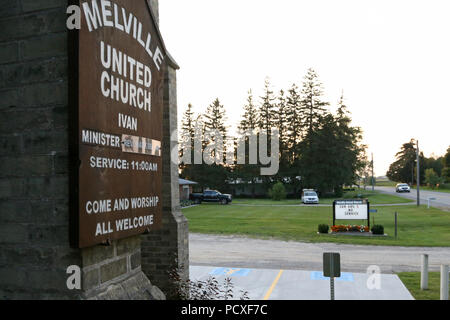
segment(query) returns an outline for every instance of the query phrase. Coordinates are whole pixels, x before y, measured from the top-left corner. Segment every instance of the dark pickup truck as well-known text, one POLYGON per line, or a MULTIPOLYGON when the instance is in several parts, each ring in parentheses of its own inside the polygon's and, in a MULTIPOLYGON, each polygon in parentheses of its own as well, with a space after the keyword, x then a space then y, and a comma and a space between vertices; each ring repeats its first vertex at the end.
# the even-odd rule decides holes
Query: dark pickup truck
POLYGON ((192 201, 197 204, 201 204, 203 202, 218 202, 225 205, 231 203, 232 201, 232 196, 228 194, 223 194, 215 190, 208 190, 203 193, 191 193, 189 199, 192 201))

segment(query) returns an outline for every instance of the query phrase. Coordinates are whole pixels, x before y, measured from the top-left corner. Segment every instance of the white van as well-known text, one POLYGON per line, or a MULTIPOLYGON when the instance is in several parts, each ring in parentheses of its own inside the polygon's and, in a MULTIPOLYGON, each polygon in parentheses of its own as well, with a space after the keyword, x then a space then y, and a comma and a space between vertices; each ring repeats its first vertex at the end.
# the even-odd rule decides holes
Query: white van
POLYGON ((315 190, 311 189, 303 189, 302 195, 301 198, 302 203, 307 204, 318 204, 319 202, 319 198, 315 190))

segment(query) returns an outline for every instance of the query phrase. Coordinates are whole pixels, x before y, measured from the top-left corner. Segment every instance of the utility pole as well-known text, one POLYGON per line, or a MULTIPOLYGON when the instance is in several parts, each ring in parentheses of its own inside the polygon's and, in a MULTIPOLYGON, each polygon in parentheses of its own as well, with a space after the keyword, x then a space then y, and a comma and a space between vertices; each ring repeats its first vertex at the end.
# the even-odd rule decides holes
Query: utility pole
POLYGON ((374 166, 373 151, 371 154, 372 158, 371 164, 371 168, 372 184, 372 191, 374 191, 374 166))
POLYGON ((416 151, 417 161, 417 197, 417 206, 420 206, 420 165, 419 148, 419 142, 417 139, 417 147, 416 151))

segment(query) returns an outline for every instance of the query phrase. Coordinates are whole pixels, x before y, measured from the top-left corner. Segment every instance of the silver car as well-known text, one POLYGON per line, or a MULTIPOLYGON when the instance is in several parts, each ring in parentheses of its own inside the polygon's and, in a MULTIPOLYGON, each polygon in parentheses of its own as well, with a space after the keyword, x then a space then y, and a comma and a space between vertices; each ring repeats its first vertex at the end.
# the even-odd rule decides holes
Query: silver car
POLYGON ((408 192, 408 194, 411 190, 410 186, 409 185, 404 183, 401 183, 396 185, 396 192, 399 193, 404 192, 408 192))

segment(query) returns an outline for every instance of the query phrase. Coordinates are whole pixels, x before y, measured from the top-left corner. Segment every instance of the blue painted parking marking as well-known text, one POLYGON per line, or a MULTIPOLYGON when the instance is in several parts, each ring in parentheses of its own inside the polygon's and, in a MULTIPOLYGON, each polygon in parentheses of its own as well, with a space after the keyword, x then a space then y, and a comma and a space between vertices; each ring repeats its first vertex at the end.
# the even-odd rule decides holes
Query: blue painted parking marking
MULTIPOLYGON (((312 280, 327 280, 331 279, 329 277, 325 277, 323 276, 323 272, 318 271, 314 271, 310 273, 311 279, 312 280)), ((342 281, 353 282, 354 280, 353 274, 352 273, 348 273, 344 272, 342 274, 341 272, 341 277, 337 278, 336 276, 335 280, 338 281, 342 281)))
POLYGON ((222 275, 226 273, 225 270, 227 270, 227 268, 216 268, 208 274, 215 276, 222 275))
POLYGON ((251 269, 241 269, 237 271, 232 275, 241 276, 246 276, 250 273, 251 269))
POLYGON ((236 276, 241 277, 246 276, 250 273, 251 269, 241 269, 235 268, 237 269, 230 268, 226 268, 220 267, 222 268, 216 268, 212 271, 209 274, 213 276, 222 276, 220 275, 236 276))

